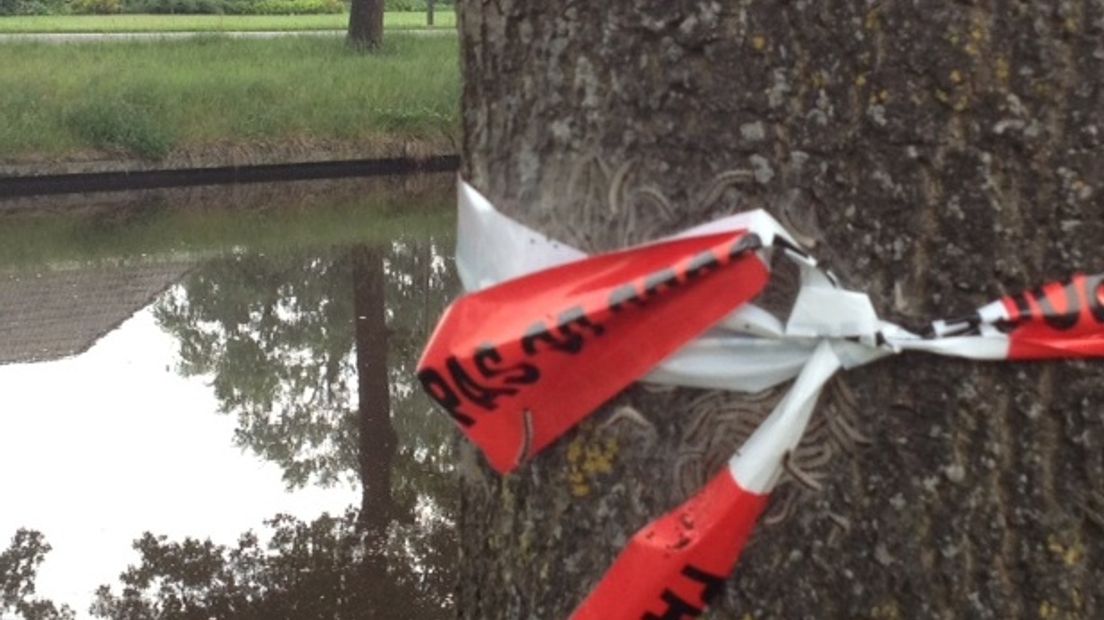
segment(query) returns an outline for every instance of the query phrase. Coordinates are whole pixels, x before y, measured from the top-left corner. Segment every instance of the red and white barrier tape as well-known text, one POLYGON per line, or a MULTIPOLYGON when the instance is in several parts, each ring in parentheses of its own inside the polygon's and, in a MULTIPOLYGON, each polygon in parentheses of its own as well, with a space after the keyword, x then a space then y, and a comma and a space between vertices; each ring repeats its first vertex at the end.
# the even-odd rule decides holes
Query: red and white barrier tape
POLYGON ((593 257, 547 237, 501 214, 473 188, 460 180, 457 267, 468 293, 447 309, 419 362, 418 376, 427 392, 451 415, 497 470, 508 472, 541 450, 635 380, 685 386, 755 392, 797 377, 789 392, 722 471, 698 495, 638 533, 573 618, 678 618, 699 613, 731 571, 781 472, 786 454, 801 441, 822 386, 841 368, 851 368, 907 350, 983 360, 1104 357, 1104 275, 1080 276, 986 305, 967 318, 935 322, 924 336, 879 319, 867 294, 843 289, 767 212, 757 211, 726 217, 656 242, 593 257), (771 253, 780 250, 801 267, 801 285, 786 323, 750 303, 768 284, 771 253))

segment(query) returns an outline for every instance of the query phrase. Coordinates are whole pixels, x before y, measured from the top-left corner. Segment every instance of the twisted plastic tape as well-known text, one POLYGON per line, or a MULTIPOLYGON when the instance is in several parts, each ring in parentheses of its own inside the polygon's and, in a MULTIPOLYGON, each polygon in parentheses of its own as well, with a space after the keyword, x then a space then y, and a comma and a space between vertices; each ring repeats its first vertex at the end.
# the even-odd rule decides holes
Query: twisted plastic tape
POLYGON ((993 302, 960 319, 934 321, 923 335, 879 319, 867 294, 845 289, 765 211, 752 211, 719 219, 649 244, 595 257, 551 239, 500 213, 471 186, 460 180, 457 267, 467 293, 445 312, 419 363, 419 377, 428 393, 448 411, 496 469, 506 473, 532 456, 633 381, 754 392, 797 378, 791 389, 719 474, 693 498, 640 531, 573 616, 577 618, 678 618, 699 614, 729 574, 779 478, 785 457, 801 440, 823 386, 840 369, 852 368, 901 352, 914 351, 981 360, 1010 360, 1104 356, 1104 275, 1078 276, 993 302), (750 302, 767 285, 771 255, 779 250, 800 266, 800 289, 785 324, 750 302))

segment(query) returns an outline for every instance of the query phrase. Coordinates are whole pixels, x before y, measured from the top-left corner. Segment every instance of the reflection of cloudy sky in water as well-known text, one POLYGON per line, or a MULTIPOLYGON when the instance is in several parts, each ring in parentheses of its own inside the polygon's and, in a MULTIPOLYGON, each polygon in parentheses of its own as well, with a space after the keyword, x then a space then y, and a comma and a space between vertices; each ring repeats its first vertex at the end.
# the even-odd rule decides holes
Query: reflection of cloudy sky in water
POLYGON ((0 366, 0 506, 0 548, 6 548, 17 527, 40 529, 53 549, 46 557, 37 580, 38 596, 70 605, 84 618, 95 586, 117 583, 118 574, 138 558, 130 544, 146 530, 177 540, 189 535, 231 545, 243 531, 259 528, 263 520, 281 511, 309 521, 325 511, 337 514, 359 501, 359 490, 344 485, 329 489, 310 487, 290 493, 285 490, 280 466, 254 457, 233 445, 234 417, 214 414, 219 406, 206 377, 183 378, 175 373, 177 341, 159 328, 149 308, 142 310, 79 357, 43 363, 0 366))
MULTIPOLYGON (((455 554, 453 515, 458 499, 450 476, 452 425, 409 380, 426 334, 456 286, 446 255, 451 247, 453 176, 200 189, 129 195, 70 214, 0 214, 0 358, 0 425, 0 551, 6 549, 17 527, 39 530, 53 549, 38 572, 36 597, 70 605, 84 618, 96 587, 107 584, 120 594, 119 574, 140 560, 132 542, 147 531, 178 543, 190 537, 235 547, 239 535, 252 529, 267 539, 263 521, 282 511, 306 525, 327 513, 378 516, 394 506, 385 556, 396 582, 367 591, 418 598, 426 612, 447 616, 455 554), (359 433, 368 415, 357 407, 363 382, 358 370, 358 313, 378 330, 387 316, 387 357, 392 429, 398 435, 397 451, 376 443, 386 432, 359 433), (359 478, 380 468, 364 455, 391 454, 390 494, 370 494, 359 478), (383 268, 385 305, 366 302, 353 284, 383 268), (113 328, 88 351, 71 358, 26 365, 23 360, 73 355, 113 328), (306 485, 302 491, 286 492, 287 479, 306 485), (318 480, 340 481, 333 489, 318 488, 318 480)), ((360 534, 358 521, 342 530, 343 543, 360 534)), ((283 549, 280 556, 295 563, 305 556, 283 549)), ((312 591, 299 589, 293 596, 311 598, 312 591)), ((367 566, 340 566, 354 572, 367 566)))

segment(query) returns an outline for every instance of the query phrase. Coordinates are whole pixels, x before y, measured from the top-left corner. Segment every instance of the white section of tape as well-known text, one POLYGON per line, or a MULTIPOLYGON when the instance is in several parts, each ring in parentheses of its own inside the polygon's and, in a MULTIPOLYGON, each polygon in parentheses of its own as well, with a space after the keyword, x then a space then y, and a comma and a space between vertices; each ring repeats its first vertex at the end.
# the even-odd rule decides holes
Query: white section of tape
POLYGON ((802 268, 802 284, 785 329, 786 336, 805 337, 826 337, 835 338, 858 337, 873 338, 879 329, 880 323, 869 297, 865 294, 836 287, 820 270, 805 264, 802 268))
POLYGON ((902 351, 917 351, 976 360, 1002 360, 1008 357, 1010 342, 1007 338, 999 335, 989 336, 954 336, 932 339, 896 340, 889 341, 891 345, 902 351))
POLYGON ((1000 321, 1008 320, 1010 318, 1007 310, 1002 301, 994 301, 982 307, 978 310, 978 315, 984 323, 994 324, 1000 321))
POLYGON ((584 258, 586 254, 582 251, 558 242, 506 216, 495 209, 487 199, 462 179, 458 179, 458 230, 456 254, 457 270, 466 291, 476 291, 510 279, 584 258))
POLYGON ((753 393, 781 384, 797 376, 815 349, 818 341, 810 339, 771 339, 735 336, 713 337, 707 335, 686 346, 642 380, 651 383, 710 389, 732 390, 753 393))
POLYGON ((865 365, 874 361, 896 354, 896 351, 888 346, 876 346, 870 342, 859 342, 848 339, 829 339, 844 369, 850 369, 865 365))
POLYGON ((718 324, 717 328, 744 334, 769 338, 780 338, 784 336, 785 329, 781 321, 765 310, 751 303, 746 303, 731 313, 718 324))
POLYGON ((753 493, 766 494, 772 490, 781 475, 786 454, 796 448, 808 424, 823 386, 841 367, 840 359, 833 350, 831 342, 824 340, 817 345, 788 393, 748 439, 729 463, 731 474, 739 486, 753 493))

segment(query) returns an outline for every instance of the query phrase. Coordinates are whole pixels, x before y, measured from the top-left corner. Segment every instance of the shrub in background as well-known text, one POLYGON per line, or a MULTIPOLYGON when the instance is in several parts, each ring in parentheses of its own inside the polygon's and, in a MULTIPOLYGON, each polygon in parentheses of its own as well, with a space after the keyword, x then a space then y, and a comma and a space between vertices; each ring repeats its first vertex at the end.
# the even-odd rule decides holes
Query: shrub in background
POLYGON ((219 14, 240 15, 261 14, 276 15, 340 13, 345 11, 345 6, 342 0, 122 0, 124 13, 172 14, 219 14))
POLYGON ((37 15, 60 14, 67 12, 67 8, 65 4, 65 0, 0 0, 0 16, 27 15, 37 15))
MULTIPOLYGON (((427 11, 427 0, 385 0, 384 5, 386 11, 398 11, 402 12, 427 11)), ((451 0, 446 1, 438 0, 435 3, 435 9, 451 9, 455 3, 451 0)))
POLYGON ((342 0, 258 0, 252 3, 252 13, 274 15, 305 14, 340 13, 346 10, 342 0))
MULTIPOLYGON (((113 14, 118 13, 141 14, 227 14, 238 15, 261 14, 277 15, 342 13, 347 11, 348 0, 0 0, 0 16, 10 15, 85 14, 113 14)), ((427 11, 427 0, 385 0, 385 11, 427 11)), ((435 8, 449 10, 455 2, 438 0, 435 4, 435 8)))
POLYGON ((69 7, 70 11, 75 14, 113 14, 120 13, 123 7, 122 0, 71 0, 69 7))

